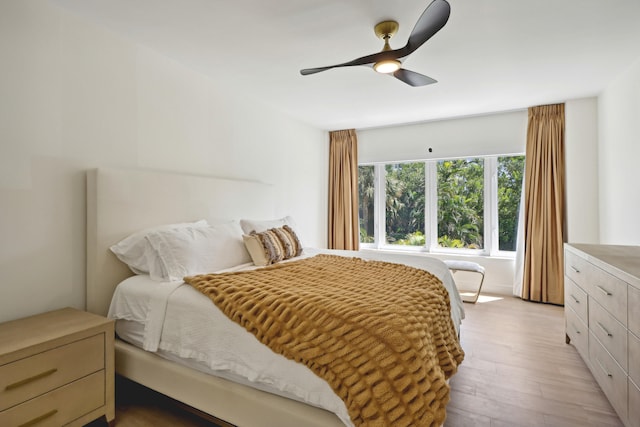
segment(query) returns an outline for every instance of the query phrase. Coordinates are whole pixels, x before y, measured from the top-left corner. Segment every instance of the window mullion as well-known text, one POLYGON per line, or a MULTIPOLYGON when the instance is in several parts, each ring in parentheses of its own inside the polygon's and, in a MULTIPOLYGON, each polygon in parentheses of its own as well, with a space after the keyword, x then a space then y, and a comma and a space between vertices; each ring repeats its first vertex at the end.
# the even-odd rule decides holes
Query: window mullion
POLYGON ((438 246, 438 226, 437 222, 438 214, 437 173, 437 161, 426 161, 426 181, 425 188, 427 193, 426 198, 427 205, 425 211, 426 216, 425 220, 426 234, 426 240, 425 244, 429 251, 431 251, 438 246))
POLYGON ((374 171, 375 186, 374 201, 374 207, 375 213, 374 218, 375 236, 374 240, 376 249, 380 249, 386 240, 385 228, 386 220, 386 189, 385 168, 383 164, 376 164, 374 171))
POLYGON ((430 216, 429 209, 431 204, 430 197, 430 191, 429 186, 430 182, 429 175, 429 162, 425 162, 425 173, 424 177, 425 183, 424 189, 425 193, 424 220, 424 230, 425 242, 424 249, 430 250, 431 235, 430 230, 430 216))
POLYGON ((486 253, 490 255, 495 255, 499 246, 498 243, 498 202, 497 161, 497 157, 487 157, 485 164, 485 246, 486 253))

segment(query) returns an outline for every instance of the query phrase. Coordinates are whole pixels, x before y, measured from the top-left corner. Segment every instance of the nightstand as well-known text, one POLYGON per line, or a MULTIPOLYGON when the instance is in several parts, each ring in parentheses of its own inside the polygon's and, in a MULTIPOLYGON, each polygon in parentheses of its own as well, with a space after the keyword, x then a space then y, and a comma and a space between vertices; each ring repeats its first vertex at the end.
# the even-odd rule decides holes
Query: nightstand
POLYGON ((114 324, 112 320, 93 314, 70 308, 67 308, 0 324, 0 426, 82 426, 103 415, 111 426, 115 417, 114 388, 114 324))

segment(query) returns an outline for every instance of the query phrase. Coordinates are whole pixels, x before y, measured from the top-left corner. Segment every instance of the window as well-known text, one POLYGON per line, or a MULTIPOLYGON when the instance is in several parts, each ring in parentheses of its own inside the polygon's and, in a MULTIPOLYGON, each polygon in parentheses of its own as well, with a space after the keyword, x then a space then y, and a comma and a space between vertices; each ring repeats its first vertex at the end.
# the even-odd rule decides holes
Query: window
POLYGON ((442 160, 437 162, 438 235, 438 246, 449 248, 483 249, 484 235, 484 162, 482 158, 474 158, 470 159, 442 160))
POLYGON ((360 229, 360 241, 364 247, 438 251, 462 251, 486 254, 515 251, 524 164, 524 156, 481 157, 370 165, 359 165, 360 229))
POLYGON ((374 176, 374 166, 359 166, 358 171, 359 205, 360 243, 374 243, 374 230, 375 224, 374 219, 374 199, 375 195, 374 176))
POLYGON ((425 246, 425 238, 424 234, 425 228, 425 162, 385 165, 386 175, 385 220, 386 226, 385 231, 386 243, 395 245, 425 246))
POLYGON ((524 156, 513 156, 509 157, 498 157, 497 183, 498 199, 499 251, 516 251, 516 245, 517 234, 524 168, 524 156))

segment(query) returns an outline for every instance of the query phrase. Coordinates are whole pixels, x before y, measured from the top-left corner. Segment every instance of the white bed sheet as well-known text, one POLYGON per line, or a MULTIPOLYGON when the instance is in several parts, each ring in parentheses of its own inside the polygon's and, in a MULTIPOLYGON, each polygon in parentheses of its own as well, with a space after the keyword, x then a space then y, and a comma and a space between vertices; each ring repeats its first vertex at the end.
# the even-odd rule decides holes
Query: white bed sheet
MULTIPOLYGON (((346 407, 326 382, 305 366, 275 353, 243 328, 229 319, 205 296, 192 287, 181 282, 156 282, 143 274, 126 279, 116 289, 107 317, 124 321, 116 323, 116 330, 121 338, 148 351, 156 352, 161 356, 198 370, 316 406, 333 412, 348 426, 352 426, 346 407)), ((303 257, 309 257, 321 253, 405 263, 412 266, 429 270, 440 279, 449 291, 452 309, 452 317, 457 330, 464 315, 463 305, 448 268, 440 261, 430 257, 387 254, 370 251, 359 252, 311 249, 306 248, 303 257)), ((232 271, 255 269, 252 263, 225 270, 232 271)))

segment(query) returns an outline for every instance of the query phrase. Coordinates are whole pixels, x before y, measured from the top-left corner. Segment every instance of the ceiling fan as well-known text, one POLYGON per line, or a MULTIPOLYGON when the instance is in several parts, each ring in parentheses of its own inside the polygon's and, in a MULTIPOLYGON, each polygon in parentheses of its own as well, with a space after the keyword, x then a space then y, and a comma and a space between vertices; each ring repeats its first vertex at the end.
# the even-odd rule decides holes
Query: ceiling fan
POLYGON ((391 74, 398 79, 411 86, 422 86, 438 82, 427 76, 402 68, 400 59, 407 56, 419 48, 445 25, 450 15, 450 4, 445 0, 433 0, 419 18, 405 46, 399 49, 391 49, 389 42, 390 38, 394 36, 400 27, 396 21, 382 21, 374 27, 375 34, 384 41, 384 47, 380 52, 358 58, 349 62, 328 66, 300 70, 301 75, 309 75, 339 67, 358 66, 362 65, 373 66, 374 70, 381 73, 391 74))

